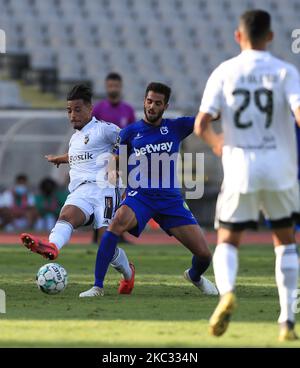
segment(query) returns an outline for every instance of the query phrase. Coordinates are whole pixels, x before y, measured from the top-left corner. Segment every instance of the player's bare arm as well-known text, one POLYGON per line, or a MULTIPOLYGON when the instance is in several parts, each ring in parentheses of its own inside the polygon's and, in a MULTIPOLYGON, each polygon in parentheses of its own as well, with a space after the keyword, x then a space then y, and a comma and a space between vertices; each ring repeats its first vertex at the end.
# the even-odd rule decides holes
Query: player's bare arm
POLYGON ((117 155, 112 154, 109 160, 107 168, 108 176, 108 180, 110 184, 116 185, 118 179, 120 174, 118 170, 119 158, 119 156, 117 155))
POLYGON ((222 154, 223 140, 223 134, 216 134, 211 124, 213 120, 213 116, 207 113, 199 112, 196 118, 195 123, 194 132, 197 136, 201 138, 210 146, 213 151, 217 156, 221 156, 222 154))
POLYGON ((58 167, 59 167, 60 164, 65 164, 69 163, 69 158, 68 153, 66 153, 62 155, 46 155, 45 158, 46 158, 48 162, 52 163, 58 167))
POLYGON ((294 111, 294 115, 298 126, 300 127, 300 106, 294 111))

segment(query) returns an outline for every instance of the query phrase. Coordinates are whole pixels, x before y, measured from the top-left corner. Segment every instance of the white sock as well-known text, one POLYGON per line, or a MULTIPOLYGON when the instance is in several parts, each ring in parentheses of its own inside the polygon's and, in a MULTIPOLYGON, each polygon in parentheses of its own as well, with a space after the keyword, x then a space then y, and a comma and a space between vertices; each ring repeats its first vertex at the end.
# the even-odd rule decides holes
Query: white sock
POLYGON ((213 258, 213 265, 216 284, 219 291, 220 295, 224 295, 226 293, 234 290, 235 284, 238 268, 238 251, 236 247, 231 244, 227 243, 222 243, 217 245, 213 258))
POLYGON ((49 242, 53 243, 56 245, 58 249, 61 249, 64 245, 68 243, 70 239, 73 232, 73 227, 69 222, 65 221, 59 221, 61 220, 57 221, 49 236, 49 242))
POLYGON ((296 303, 297 297, 297 288, 298 280, 299 262, 296 244, 291 244, 287 245, 282 245, 275 248, 276 259, 275 268, 276 281, 278 290, 281 312, 279 317, 278 322, 281 323, 288 321, 294 322, 295 318, 294 311, 294 303, 296 303))
POLYGON ((132 270, 131 270, 127 256, 125 252, 122 248, 117 247, 114 256, 110 265, 114 268, 119 272, 122 273, 125 280, 130 280, 132 275, 132 270))

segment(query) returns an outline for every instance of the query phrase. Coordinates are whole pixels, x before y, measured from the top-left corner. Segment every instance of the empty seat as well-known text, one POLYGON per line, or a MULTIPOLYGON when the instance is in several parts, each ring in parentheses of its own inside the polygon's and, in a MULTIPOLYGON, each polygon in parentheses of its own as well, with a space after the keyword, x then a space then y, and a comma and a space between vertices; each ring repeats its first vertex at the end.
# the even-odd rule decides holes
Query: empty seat
MULTIPOLYGON (((130 0, 0 0, 1 11, 0 18, 0 28, 6 31, 8 53, 19 54, 26 52, 30 55, 31 69, 36 70, 56 67, 59 79, 66 80, 86 78, 93 81, 98 78, 102 80, 107 72, 114 70, 121 72, 126 79, 138 80, 138 88, 132 88, 131 97, 137 96, 142 81, 147 82, 152 79, 166 81, 174 85, 174 101, 182 106, 191 107, 202 92, 208 75, 220 62, 239 53, 239 48, 234 39, 233 33, 238 24, 240 13, 253 7, 261 7, 270 11, 273 17, 273 25, 275 37, 271 50, 277 55, 283 57, 299 66, 300 60, 290 50, 292 29, 299 28, 298 19, 300 5, 298 0, 288 0, 284 2, 277 0, 246 0, 242 2, 238 0, 154 0, 148 1, 130 0)), ((103 87, 97 84, 98 92, 103 92, 103 87)))

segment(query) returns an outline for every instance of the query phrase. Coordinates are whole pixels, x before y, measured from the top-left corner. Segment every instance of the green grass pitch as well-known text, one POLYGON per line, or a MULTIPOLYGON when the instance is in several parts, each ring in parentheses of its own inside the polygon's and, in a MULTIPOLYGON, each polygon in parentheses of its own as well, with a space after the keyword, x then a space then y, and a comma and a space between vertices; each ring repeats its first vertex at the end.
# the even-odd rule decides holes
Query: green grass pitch
MULTIPOLYGON (((274 347, 281 346, 300 347, 300 342, 284 343, 277 343, 278 330, 276 321, 278 316, 279 308, 274 277, 274 254, 271 246, 244 246, 241 252, 240 269, 237 287, 238 306, 229 329, 223 337, 217 338, 209 336, 207 322, 219 298, 201 295, 197 289, 183 279, 183 272, 190 264, 190 253, 181 246, 123 246, 136 267, 136 285, 132 296, 117 295, 119 274, 111 268, 106 278, 105 297, 90 299, 79 299, 78 294, 89 287, 93 280, 93 271, 96 252, 96 246, 69 246, 64 249, 58 261, 69 273, 69 284, 66 290, 59 295, 49 296, 39 291, 35 284, 35 275, 39 267, 47 262, 37 255, 29 253, 19 245, 14 246, 0 246, 0 289, 5 290, 7 297, 7 314, 0 314, 0 347, 274 347)), ((211 266, 206 275, 212 279, 211 266)))

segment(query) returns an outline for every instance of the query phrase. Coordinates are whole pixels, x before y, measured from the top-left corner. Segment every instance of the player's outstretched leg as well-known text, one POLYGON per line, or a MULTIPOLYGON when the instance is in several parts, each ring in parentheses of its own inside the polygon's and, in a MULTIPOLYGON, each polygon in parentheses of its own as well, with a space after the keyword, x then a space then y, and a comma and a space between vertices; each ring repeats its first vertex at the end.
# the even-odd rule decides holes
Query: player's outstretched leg
POLYGON ((51 260, 55 260, 58 256, 59 251, 55 244, 40 240, 30 234, 26 233, 22 233, 20 237, 22 244, 27 248, 33 252, 41 255, 45 258, 51 260))
POLYGON ((76 206, 70 205, 65 205, 62 210, 60 215, 54 227, 51 231, 49 237, 49 241, 44 241, 40 240, 33 236, 29 234, 25 233, 20 236, 23 245, 32 251, 41 255, 45 258, 52 260, 57 259, 60 249, 69 242, 74 229, 82 225, 86 220, 86 216, 84 212, 76 206))
POLYGON ((172 228, 168 231, 173 235, 185 246, 193 253, 192 263, 192 267, 184 272, 184 278, 191 283, 200 290, 203 294, 208 295, 219 295, 218 291, 216 287, 213 283, 203 276, 204 272, 206 271, 209 266, 211 262, 211 254, 201 230, 199 225, 194 224, 172 228))

